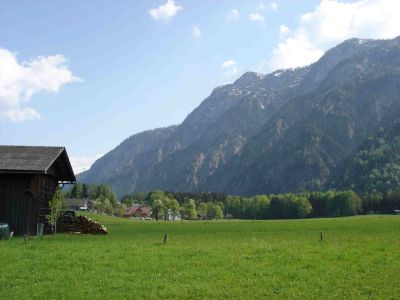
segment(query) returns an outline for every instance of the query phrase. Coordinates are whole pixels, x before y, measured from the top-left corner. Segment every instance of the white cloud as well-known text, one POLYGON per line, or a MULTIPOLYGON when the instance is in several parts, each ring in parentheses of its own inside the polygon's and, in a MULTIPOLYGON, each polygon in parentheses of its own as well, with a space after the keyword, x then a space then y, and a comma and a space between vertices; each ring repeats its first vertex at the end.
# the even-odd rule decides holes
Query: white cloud
POLYGON ((222 63, 221 66, 225 71, 226 74, 229 75, 234 75, 238 73, 237 62, 233 60, 227 60, 222 63))
POLYGON ((264 11, 268 10, 277 11, 278 8, 278 4, 276 3, 271 3, 267 5, 261 3, 261 4, 258 5, 258 8, 261 10, 266 10, 264 11))
MULTIPOLYGON (((325 51, 346 39, 354 37, 365 38, 392 38, 400 34, 400 19, 397 14, 400 10, 400 1, 396 0, 361 0, 351 3, 347 3, 336 0, 322 0, 314 11, 302 15, 297 28, 286 35, 284 39, 274 49, 270 60, 269 67, 270 70, 293 67, 303 66, 311 63, 319 59, 325 51)), ((279 31, 282 32, 282 26, 279 31)))
POLYGON ((290 29, 285 25, 284 24, 280 25, 279 31, 280 35, 281 38, 285 36, 285 35, 289 33, 290 29))
POLYGON ((160 5, 158 8, 150 9, 148 12, 151 17, 155 20, 162 20, 167 21, 169 20, 177 14, 183 8, 180 6, 175 4, 174 0, 167 0, 167 1, 164 5, 160 5))
POLYGON ((228 60, 224 62, 221 65, 221 67, 225 69, 230 68, 236 65, 236 62, 233 60, 228 60))
POLYGON ((202 37, 202 33, 199 27, 197 26, 193 26, 192 31, 192 35, 194 38, 198 38, 202 37))
POLYGON ((18 63, 16 55, 8 50, 0 48, 0 119, 4 119, 16 122, 31 119, 39 119, 41 114, 32 108, 27 106, 33 95, 41 91, 58 92, 61 86, 68 83, 81 80, 77 77, 75 77, 65 64, 67 60, 61 55, 39 57, 26 62, 18 63))
POLYGON ((89 156, 71 156, 70 159, 71 164, 73 168, 75 174, 76 174, 80 173, 89 169, 94 162, 98 159, 104 155, 101 154, 95 154, 97 155, 89 156))
POLYGON ((226 19, 230 20, 234 19, 238 19, 239 17, 239 11, 236 9, 231 9, 227 15, 226 14, 226 19))
POLYGON ((295 37, 291 37, 287 38, 284 42, 278 43, 278 46, 273 50, 271 64, 271 69, 274 70, 284 68, 288 68, 307 65, 315 61, 323 55, 324 51, 314 45, 312 41, 310 41, 306 35, 296 35, 295 37))
POLYGON ((255 22, 263 22, 264 20, 264 16, 260 15, 262 14, 256 13, 253 13, 249 14, 249 20, 255 22))

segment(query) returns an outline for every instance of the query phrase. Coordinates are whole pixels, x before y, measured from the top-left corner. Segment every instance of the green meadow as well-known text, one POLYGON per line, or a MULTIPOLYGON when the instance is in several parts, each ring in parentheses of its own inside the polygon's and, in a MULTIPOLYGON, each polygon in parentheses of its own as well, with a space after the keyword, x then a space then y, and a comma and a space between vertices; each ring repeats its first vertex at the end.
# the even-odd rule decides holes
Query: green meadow
POLYGON ((286 298, 319 299, 347 298, 362 299, 400 299, 400 216, 380 216, 274 221, 194 221, 174 222, 136 221, 104 216, 93 216, 108 227, 110 234, 106 236, 63 234, 28 239, 26 245, 22 238, 14 238, 8 241, 0 241, 0 299, 211 299, 233 298, 249 299, 286 298), (162 243, 166 232, 168 236, 166 244, 162 243), (322 231, 323 240, 319 239, 322 231))

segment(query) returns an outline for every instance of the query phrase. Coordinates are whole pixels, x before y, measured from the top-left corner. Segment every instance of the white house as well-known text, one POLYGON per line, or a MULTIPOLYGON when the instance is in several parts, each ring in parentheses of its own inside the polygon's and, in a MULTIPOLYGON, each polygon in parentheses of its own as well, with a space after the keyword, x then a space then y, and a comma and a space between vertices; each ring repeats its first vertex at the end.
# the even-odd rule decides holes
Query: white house
POLYGON ((180 221, 181 219, 181 215, 179 213, 175 214, 174 215, 171 209, 169 209, 168 212, 168 218, 166 218, 170 221, 180 221))

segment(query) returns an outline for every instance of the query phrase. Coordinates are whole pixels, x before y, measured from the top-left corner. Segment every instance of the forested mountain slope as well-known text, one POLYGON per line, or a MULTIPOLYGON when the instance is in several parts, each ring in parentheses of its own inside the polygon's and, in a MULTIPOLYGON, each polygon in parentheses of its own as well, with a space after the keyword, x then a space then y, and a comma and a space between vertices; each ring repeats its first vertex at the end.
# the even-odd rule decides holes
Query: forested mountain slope
MULTIPOLYGON (((140 191, 159 189, 181 191, 218 191, 233 194, 244 194, 273 193, 326 188, 341 180, 349 163, 362 145, 382 127, 387 127, 400 117, 400 38, 392 40, 370 40, 350 39, 326 52, 324 56, 312 65, 302 68, 276 71, 266 75, 247 72, 232 84, 216 88, 180 125, 146 132, 132 136, 115 149, 101 158, 86 172, 80 175, 80 181, 108 183, 114 187, 119 195, 140 191)), ((341 183, 349 185, 349 178, 341 183)))
POLYGON ((400 119, 399 119, 385 127, 380 127, 374 135, 367 138, 354 156, 352 156, 342 172, 338 176, 337 187, 349 187, 361 193, 381 193, 397 191, 400 185, 400 119))

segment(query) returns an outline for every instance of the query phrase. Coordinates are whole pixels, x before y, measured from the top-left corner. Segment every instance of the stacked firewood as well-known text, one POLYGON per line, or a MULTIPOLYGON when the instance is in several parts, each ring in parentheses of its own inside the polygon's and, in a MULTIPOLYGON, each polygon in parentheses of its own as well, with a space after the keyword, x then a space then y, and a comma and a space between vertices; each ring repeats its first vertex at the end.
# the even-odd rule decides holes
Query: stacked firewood
POLYGON ((95 221, 85 216, 79 216, 75 218, 75 225, 79 228, 81 233, 88 234, 108 234, 108 231, 106 227, 95 221))
POLYGON ((99 223, 85 216, 61 215, 58 220, 57 228, 59 232, 79 233, 86 234, 108 234, 107 228, 99 223))

